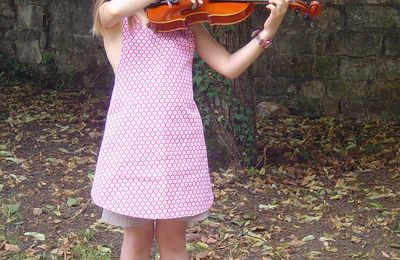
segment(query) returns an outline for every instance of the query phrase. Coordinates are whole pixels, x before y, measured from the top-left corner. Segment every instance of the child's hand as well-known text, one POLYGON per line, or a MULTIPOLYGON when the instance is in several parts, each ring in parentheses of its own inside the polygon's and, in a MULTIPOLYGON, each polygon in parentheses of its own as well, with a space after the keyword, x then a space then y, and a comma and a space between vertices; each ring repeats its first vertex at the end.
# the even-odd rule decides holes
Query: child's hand
POLYGON ((265 7, 271 11, 269 16, 267 19, 264 24, 264 30, 268 32, 268 38, 273 38, 277 31, 288 9, 288 7, 290 0, 269 0, 269 4, 265 7))
POLYGON ((198 7, 196 6, 201 6, 203 4, 203 0, 189 0, 192 2, 193 6, 193 8, 198 7))

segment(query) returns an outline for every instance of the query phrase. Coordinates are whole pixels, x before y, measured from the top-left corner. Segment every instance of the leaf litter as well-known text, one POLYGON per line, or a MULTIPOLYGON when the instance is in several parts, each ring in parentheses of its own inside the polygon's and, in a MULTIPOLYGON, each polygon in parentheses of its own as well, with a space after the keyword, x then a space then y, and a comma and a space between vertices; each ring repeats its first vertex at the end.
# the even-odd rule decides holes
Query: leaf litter
MULTIPOLYGON (((209 219, 189 226, 187 238, 187 247, 192 259, 343 259, 356 258, 377 259, 381 258, 400 259, 400 170, 400 128, 380 121, 364 122, 352 119, 341 120, 330 118, 309 119, 298 117, 290 117, 285 119, 259 120, 257 124, 258 133, 257 144, 259 155, 257 167, 249 169, 218 169, 211 172, 215 199, 209 219)), ((99 259, 117 259, 122 237, 122 229, 100 222, 101 211, 91 203, 89 194, 110 96, 93 96, 85 90, 66 89, 62 91, 47 90, 28 86, 3 87, 0 96, 0 166, 0 202, 0 258, 9 258, 22 255, 27 258, 39 259, 43 254, 64 259, 99 259)), ((158 260, 159 256, 153 249, 153 258, 158 260)))

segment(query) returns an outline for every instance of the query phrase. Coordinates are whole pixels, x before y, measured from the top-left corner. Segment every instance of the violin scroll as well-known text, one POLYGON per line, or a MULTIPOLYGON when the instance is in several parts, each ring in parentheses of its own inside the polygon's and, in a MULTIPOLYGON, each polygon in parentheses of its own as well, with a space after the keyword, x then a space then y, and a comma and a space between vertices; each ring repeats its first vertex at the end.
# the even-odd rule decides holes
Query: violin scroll
POLYGON ((293 0, 289 5, 289 9, 295 12, 295 14, 299 14, 299 13, 303 14, 304 18, 308 19, 309 18, 313 18, 319 16, 321 12, 321 6, 319 2, 317 1, 312 1, 308 3, 310 1, 304 0, 305 1, 297 0, 293 0))

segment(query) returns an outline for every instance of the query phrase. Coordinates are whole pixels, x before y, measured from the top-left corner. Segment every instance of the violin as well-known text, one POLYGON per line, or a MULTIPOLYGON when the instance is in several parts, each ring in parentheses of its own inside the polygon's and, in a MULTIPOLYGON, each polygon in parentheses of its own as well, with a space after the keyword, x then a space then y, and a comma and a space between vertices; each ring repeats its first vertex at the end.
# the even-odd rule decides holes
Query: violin
MULTIPOLYGON (((190 0, 168 0, 168 5, 165 4, 166 1, 161 1, 146 8, 146 11, 149 22, 148 27, 155 31, 162 32, 168 32, 183 29, 187 29, 191 24, 206 22, 212 25, 231 25, 242 21, 249 17, 251 13, 255 10, 255 4, 263 3, 268 4, 269 0, 204 0, 203 5, 194 6, 190 0)), ((295 0, 291 0, 288 8, 297 14, 301 13, 305 19, 313 18, 319 15, 321 11, 321 7, 319 1, 295 0)))

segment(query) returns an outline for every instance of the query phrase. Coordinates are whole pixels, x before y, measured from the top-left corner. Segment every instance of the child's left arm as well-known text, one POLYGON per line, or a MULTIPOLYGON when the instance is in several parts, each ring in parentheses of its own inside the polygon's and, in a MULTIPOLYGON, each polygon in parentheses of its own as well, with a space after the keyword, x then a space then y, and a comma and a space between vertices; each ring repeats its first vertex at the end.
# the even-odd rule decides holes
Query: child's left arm
MULTIPOLYGON (((233 54, 229 53, 226 49, 213 38, 201 24, 196 24, 191 27, 196 39, 196 50, 200 57, 216 71, 229 79, 234 79, 243 73, 259 56, 263 50, 258 41, 258 39, 253 39, 246 45, 234 53, 233 54)), ((277 31, 281 23, 288 8, 289 0, 270 0, 266 8, 271 11, 270 15, 264 24, 264 29, 260 32, 259 37, 264 40, 273 38, 277 31)))

